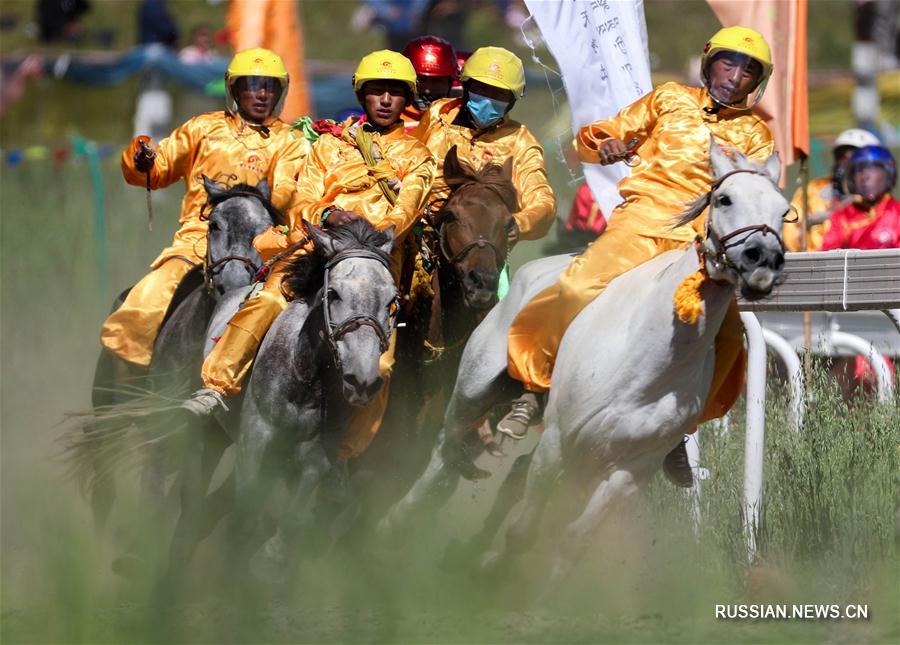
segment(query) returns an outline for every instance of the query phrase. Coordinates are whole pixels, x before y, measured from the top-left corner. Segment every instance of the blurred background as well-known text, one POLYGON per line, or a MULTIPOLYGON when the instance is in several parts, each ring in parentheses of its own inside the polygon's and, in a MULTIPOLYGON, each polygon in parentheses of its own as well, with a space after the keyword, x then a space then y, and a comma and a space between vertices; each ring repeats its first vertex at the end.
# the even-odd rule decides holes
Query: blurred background
MULTIPOLYGON (((514 603, 486 622, 464 620, 476 603, 487 609, 496 595, 449 582, 403 570, 391 573, 430 608, 373 617, 367 594, 387 603, 388 588, 360 589, 352 579, 331 585, 316 577, 325 601, 340 609, 318 622, 290 609, 291 595, 250 608, 256 618, 234 625, 236 618, 204 604, 167 622, 148 609, 143 589, 115 578, 107 568, 116 533, 102 540, 93 535, 87 506, 58 469, 54 429, 65 411, 87 408, 100 327, 114 295, 138 279, 175 229, 182 192, 181 184, 153 194, 156 225, 148 232, 145 191, 124 185, 117 156, 135 133, 162 135, 195 114, 224 108, 222 75, 231 55, 227 0, 0 0, 0 459, 2 527, 0 640, 4 642, 294 641, 403 640, 412 641, 595 640, 601 632, 608 640, 732 640, 897 642, 896 480, 900 426, 887 412, 851 405, 825 390, 807 428, 818 438, 810 444, 776 431, 768 439, 774 460, 767 470, 767 489, 775 501, 766 512, 766 536, 775 584, 795 603, 840 597, 881 607, 881 619, 853 629, 817 624, 735 629, 712 623, 712 603, 745 596, 747 580, 740 556, 739 512, 741 432, 711 431, 707 452, 712 478, 707 499, 708 534, 693 542, 686 498, 660 484, 650 499, 656 522, 636 527, 644 539, 624 559, 585 571, 582 588, 592 598, 580 622, 524 616, 514 603), (626 581, 598 591, 596 580, 626 581), (854 477, 850 502, 843 484, 854 477), (601 604, 620 612, 596 614, 601 604)), ((578 170, 567 167, 560 146, 571 120, 558 79, 534 62, 520 27, 529 13, 521 2, 462 0, 303 0, 295 3, 305 77, 290 82, 304 88, 314 117, 331 117, 356 103, 349 79, 360 56, 379 48, 401 49, 408 39, 430 32, 446 37, 461 51, 494 44, 514 50, 527 65, 527 91, 514 113, 544 144, 550 178, 564 218, 579 182, 578 170)), ((896 154, 900 119, 900 74, 897 61, 899 0, 809 0, 810 175, 816 177, 830 172, 832 143, 838 132, 858 124, 876 131, 896 154)), ((645 0, 653 81, 695 82, 703 43, 720 25, 705 0, 645 0)), ((456 534, 466 531, 491 500, 484 485, 463 487, 449 513, 456 534)), ((552 234, 545 243, 520 244, 513 259, 514 267, 553 246, 552 234)), ((771 428, 785 425, 786 405, 775 397, 769 411, 771 428)), ((141 510, 128 505, 118 524, 122 532, 141 510)), ((635 534, 626 526, 607 538, 628 544, 635 534)), ((552 68, 553 57, 538 44, 535 55, 552 68)), ((790 170, 787 192, 795 190, 797 171, 790 170)))

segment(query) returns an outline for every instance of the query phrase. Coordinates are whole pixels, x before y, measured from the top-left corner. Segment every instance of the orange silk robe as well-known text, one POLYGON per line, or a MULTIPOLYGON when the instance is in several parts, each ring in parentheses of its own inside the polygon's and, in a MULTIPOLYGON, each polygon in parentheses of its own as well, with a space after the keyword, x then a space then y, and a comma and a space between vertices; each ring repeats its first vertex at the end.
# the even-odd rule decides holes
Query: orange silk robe
POLYGON ((434 100, 413 134, 423 142, 436 158, 438 165, 437 177, 432 188, 432 195, 441 198, 449 195, 449 189, 443 179, 443 163, 447 152, 456 144, 459 158, 473 166, 476 170, 491 162, 502 164, 509 158, 513 158, 512 179, 517 191, 520 209, 514 215, 520 230, 520 239, 531 240, 542 238, 552 225, 556 212, 555 197, 547 178, 542 147, 526 126, 507 118, 500 126, 480 135, 472 128, 453 123, 463 106, 460 97, 434 100))

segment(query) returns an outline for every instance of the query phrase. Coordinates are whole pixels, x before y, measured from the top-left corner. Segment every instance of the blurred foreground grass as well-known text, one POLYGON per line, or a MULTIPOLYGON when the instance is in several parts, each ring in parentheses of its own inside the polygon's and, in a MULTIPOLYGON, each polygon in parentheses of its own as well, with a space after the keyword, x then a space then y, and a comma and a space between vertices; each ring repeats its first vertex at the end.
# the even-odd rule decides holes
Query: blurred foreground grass
MULTIPOLYGON (((587 558, 560 595, 534 608, 533 604, 548 571, 559 524, 550 521, 541 547, 525 557, 510 579, 496 583, 471 578, 467 566, 448 573, 435 565, 449 539, 467 537, 484 515, 515 452, 503 462, 486 461, 498 474, 483 484, 463 484, 437 523, 408 537, 412 546, 399 554, 337 553, 327 560, 306 562, 283 587, 229 579, 220 561, 221 534, 203 546, 179 589, 159 598, 152 575, 126 580, 111 573, 110 562, 131 539, 164 549, 170 527, 152 523, 127 476, 108 534, 95 536, 87 506, 71 482, 62 480, 52 428, 67 410, 86 408, 99 327, 114 291, 133 282, 170 235, 180 196, 175 190, 159 194, 156 230, 146 233, 144 194, 118 180, 116 159, 104 161, 111 288, 103 294, 95 269, 96 241, 92 233, 92 196, 85 165, 70 161, 55 172, 50 161, 0 169, 0 371, 0 537, 2 541, 0 641, 5 642, 659 642, 898 642, 898 475, 900 471, 900 426, 897 401, 886 407, 861 398, 848 407, 825 377, 816 380, 806 427, 796 434, 787 423, 786 402, 775 384, 767 407, 766 484, 758 567, 746 564, 741 529, 743 414, 740 403, 727 427, 708 425, 701 432, 703 460, 712 477, 703 484, 701 532, 694 536, 689 499, 658 476, 637 512, 613 519, 597 538, 587 558), (748 602, 868 604, 871 618, 865 621, 716 621, 715 604, 748 602)), ((550 515, 562 515, 567 505, 557 502, 550 515)))

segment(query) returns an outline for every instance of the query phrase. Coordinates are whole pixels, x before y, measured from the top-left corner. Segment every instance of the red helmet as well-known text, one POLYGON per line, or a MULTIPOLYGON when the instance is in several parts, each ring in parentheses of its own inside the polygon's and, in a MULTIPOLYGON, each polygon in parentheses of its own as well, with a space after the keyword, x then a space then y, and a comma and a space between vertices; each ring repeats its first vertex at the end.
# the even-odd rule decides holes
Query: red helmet
POLYGON ((456 55, 457 74, 454 78, 454 82, 451 90, 456 90, 461 93, 462 91, 462 86, 458 79, 458 75, 461 74, 462 70, 472 53, 468 51, 459 51, 456 55))
POLYGON ((403 53, 412 63, 417 75, 426 76, 447 76, 455 79, 458 75, 457 60, 457 55, 452 45, 444 39, 434 36, 423 36, 411 40, 404 49, 403 53))

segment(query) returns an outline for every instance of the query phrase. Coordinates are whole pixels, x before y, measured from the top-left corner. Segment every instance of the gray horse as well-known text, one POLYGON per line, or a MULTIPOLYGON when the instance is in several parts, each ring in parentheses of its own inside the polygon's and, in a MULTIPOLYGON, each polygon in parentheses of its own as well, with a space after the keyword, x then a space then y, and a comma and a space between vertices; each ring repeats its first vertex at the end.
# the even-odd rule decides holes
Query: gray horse
MULTIPOLYGON (((381 389, 380 356, 388 349, 398 294, 390 269, 390 254, 394 244, 393 229, 380 233, 362 218, 326 231, 307 225, 316 250, 293 261, 282 288, 294 298, 268 331, 259 350, 241 408, 233 486, 233 508, 214 507, 198 497, 198 515, 183 510, 173 545, 174 563, 184 563, 198 543, 207 536, 225 510, 233 510, 230 529, 234 551, 230 561, 241 567, 249 562, 246 556, 258 545, 260 511, 273 485, 284 478, 289 488, 289 506, 280 513, 277 540, 292 546, 300 535, 308 535, 321 508, 347 492, 346 464, 336 464, 335 450, 354 410, 364 405, 381 389)), ((203 491, 208 479, 195 468, 193 491, 203 491)))
MULTIPOLYGON (((708 396, 714 365, 714 340, 737 286, 745 298, 756 299, 768 295, 781 273, 784 255, 779 230, 790 207, 776 186, 781 164, 775 154, 761 168, 738 153, 728 157, 712 140, 710 158, 714 180, 712 189, 676 223, 684 224, 699 216, 711 204, 704 250, 705 266, 711 279, 702 288, 704 312, 697 324, 684 324, 673 313, 673 296, 679 284, 699 266, 697 250, 669 251, 615 279, 604 292, 578 315, 566 332, 558 354, 545 413, 545 428, 530 465, 522 508, 507 533, 505 547, 485 557, 485 566, 499 567, 532 545, 547 500, 562 474, 589 497, 579 517, 567 527, 554 572, 558 578, 567 572, 611 509, 641 489, 661 466, 664 457, 694 425, 708 396), (598 342, 597 329, 603 329, 602 342, 598 342)), ((514 317, 531 298, 555 281, 571 259, 564 255, 528 263, 515 277, 509 295, 474 332, 464 352, 456 384, 443 429, 425 474, 379 524, 379 532, 385 539, 407 528, 416 515, 441 506, 454 491, 461 472, 471 477, 487 475, 470 462, 471 425, 516 390, 507 374, 507 334, 514 317)))
MULTIPOLYGON (((256 186, 238 185, 227 188, 203 176, 210 210, 208 218, 207 254, 203 265, 195 267, 179 285, 155 342, 153 358, 148 372, 142 374, 105 349, 101 351, 96 368, 92 393, 95 420, 87 425, 92 440, 81 446, 91 452, 106 442, 102 433, 115 427, 122 427, 140 419, 139 415, 129 416, 132 407, 160 392, 175 401, 190 393, 197 386, 207 335, 207 328, 215 308, 225 295, 245 287, 251 283, 263 261, 251 243, 257 235, 282 220, 282 215, 271 205, 269 187, 265 179, 256 186)), ((115 497, 114 479, 107 458, 95 457, 94 480, 91 489, 91 502, 97 527, 104 526, 115 497)), ((166 468, 157 458, 145 472, 145 485, 157 488, 166 468)), ((211 452, 220 454, 227 444, 220 440, 221 432, 210 426, 202 431, 211 440, 205 444, 211 452)), ((125 290, 116 301, 113 310, 120 306, 129 290, 125 290)), ((206 461, 218 462, 218 457, 211 453, 206 461)), ((173 257, 172 262, 187 261, 173 257)))

